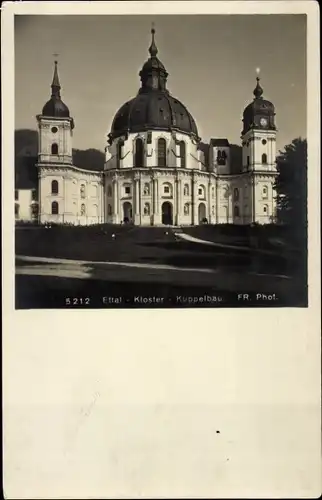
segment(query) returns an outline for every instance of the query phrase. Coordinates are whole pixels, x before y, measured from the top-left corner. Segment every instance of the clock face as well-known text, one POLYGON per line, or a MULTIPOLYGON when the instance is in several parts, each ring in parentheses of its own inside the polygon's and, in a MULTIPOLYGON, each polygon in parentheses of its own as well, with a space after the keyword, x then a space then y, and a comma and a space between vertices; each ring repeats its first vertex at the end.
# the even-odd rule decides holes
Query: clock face
POLYGON ((263 126, 267 126, 268 122, 266 118, 261 118, 260 120, 260 124, 263 126))

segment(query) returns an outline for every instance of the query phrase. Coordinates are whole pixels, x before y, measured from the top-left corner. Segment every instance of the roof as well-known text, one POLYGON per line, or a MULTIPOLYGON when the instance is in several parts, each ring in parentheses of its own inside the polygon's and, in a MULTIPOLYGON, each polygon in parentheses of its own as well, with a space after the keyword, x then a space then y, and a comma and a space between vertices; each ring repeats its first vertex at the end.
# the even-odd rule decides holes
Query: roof
POLYGON ((221 138, 211 138, 210 141, 210 145, 218 147, 229 147, 229 141, 227 139, 221 138))
POLYGON ((123 105, 116 114, 112 125, 111 134, 113 139, 121 136, 129 132, 139 132, 147 130, 177 130, 188 134, 192 134, 198 137, 197 127, 194 119, 185 106, 177 99, 171 96, 169 92, 149 89, 145 92, 140 92, 131 100, 123 105))

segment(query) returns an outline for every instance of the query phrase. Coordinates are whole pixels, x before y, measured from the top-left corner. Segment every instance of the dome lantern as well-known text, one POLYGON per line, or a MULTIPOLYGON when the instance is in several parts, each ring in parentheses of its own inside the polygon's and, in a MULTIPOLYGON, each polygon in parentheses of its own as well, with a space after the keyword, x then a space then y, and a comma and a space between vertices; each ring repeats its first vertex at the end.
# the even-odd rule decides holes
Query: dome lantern
POLYGON ((199 140, 197 128, 195 121, 184 105, 177 99, 172 96, 166 87, 168 74, 164 66, 157 56, 158 50, 155 41, 155 30, 153 26, 151 31, 152 39, 149 49, 150 57, 144 64, 139 74, 141 81, 141 86, 137 94, 134 98, 127 102, 119 109, 114 118, 109 136, 110 143, 116 138, 132 133, 155 130, 170 131, 178 131, 189 135, 199 140))

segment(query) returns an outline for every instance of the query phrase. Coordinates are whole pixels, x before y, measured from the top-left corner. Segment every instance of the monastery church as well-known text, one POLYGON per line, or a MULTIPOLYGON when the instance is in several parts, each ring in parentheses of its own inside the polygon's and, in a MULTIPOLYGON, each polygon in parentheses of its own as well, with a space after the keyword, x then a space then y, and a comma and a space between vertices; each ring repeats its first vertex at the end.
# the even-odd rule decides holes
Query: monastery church
POLYGON ((241 137, 242 159, 238 168, 231 163, 231 147, 227 139, 211 139, 208 144, 202 143, 195 120, 188 110, 168 89, 168 74, 158 55, 153 28, 149 56, 139 73, 140 87, 134 98, 122 105, 114 117, 105 150, 105 165, 102 171, 86 170, 73 164, 72 147, 74 121, 68 108, 61 98, 61 89, 56 61, 53 76, 51 97, 37 117, 39 142, 36 168, 38 173, 38 186, 34 189, 15 186, 15 220, 37 220, 41 223, 50 222, 86 225, 102 223, 132 223, 136 225, 189 225, 230 223, 234 224, 271 223, 276 211, 273 186, 276 176, 276 133, 274 104, 264 99, 258 76, 253 100, 244 108, 241 137))

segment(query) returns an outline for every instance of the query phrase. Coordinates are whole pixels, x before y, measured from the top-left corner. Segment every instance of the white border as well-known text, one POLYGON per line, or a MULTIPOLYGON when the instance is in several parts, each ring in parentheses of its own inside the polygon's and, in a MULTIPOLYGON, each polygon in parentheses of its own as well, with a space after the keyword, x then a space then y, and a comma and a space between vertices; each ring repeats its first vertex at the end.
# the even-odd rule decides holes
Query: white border
POLYGON ((3 294, 4 466, 4 492, 6 498, 165 497, 311 497, 321 495, 320 410, 320 335, 319 331, 320 295, 320 113, 319 18, 318 3, 313 1, 177 2, 124 2, 30 2, 2 4, 2 147, 3 294), (182 310, 106 311, 14 311, 13 169, 14 165, 14 14, 121 14, 307 14, 307 68, 308 98, 307 102, 309 254, 309 309, 182 310), (151 457, 146 448, 139 449, 132 462, 118 469, 101 447, 93 448, 90 443, 106 440, 106 451, 109 443, 102 421, 96 421, 90 441, 83 436, 66 457, 59 441, 71 417, 70 408, 79 408, 98 398, 96 415, 105 415, 106 407, 119 412, 117 419, 126 423, 119 428, 114 421, 108 423, 108 436, 118 437, 119 445, 115 449, 130 456, 130 444, 122 448, 121 442, 130 443, 130 434, 149 407, 154 415, 144 426, 145 433, 154 444, 159 432, 172 426, 177 430, 170 440, 170 429, 166 432, 162 447, 155 445, 153 459, 159 458, 157 470, 151 475, 151 457), (254 425, 245 430, 237 418, 235 442, 243 443, 245 432, 250 440, 268 433, 276 448, 275 462, 265 462, 265 449, 262 444, 250 470, 244 443, 242 452, 246 453, 241 478, 233 467, 239 455, 232 453, 230 469, 225 469, 216 455, 217 445, 212 435, 201 437, 205 424, 201 416, 211 410, 214 418, 228 405, 242 420, 246 408, 254 425), (196 454, 206 446, 206 442, 213 443, 212 453, 197 463, 189 475, 187 445, 195 447, 196 454), (176 444, 175 438, 195 411, 196 439, 193 445, 191 424, 182 445, 176 444), (290 453, 290 460, 278 464, 282 444, 290 453), (303 450, 303 459, 299 465, 291 459, 298 447, 303 450), (266 428, 259 409, 264 407, 269 418, 266 428), (183 419, 176 416, 181 407, 186 408, 183 419), (283 408, 287 425, 279 416, 283 408), (134 468, 140 456, 141 468, 134 468))

